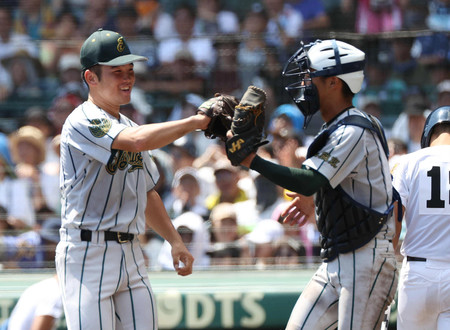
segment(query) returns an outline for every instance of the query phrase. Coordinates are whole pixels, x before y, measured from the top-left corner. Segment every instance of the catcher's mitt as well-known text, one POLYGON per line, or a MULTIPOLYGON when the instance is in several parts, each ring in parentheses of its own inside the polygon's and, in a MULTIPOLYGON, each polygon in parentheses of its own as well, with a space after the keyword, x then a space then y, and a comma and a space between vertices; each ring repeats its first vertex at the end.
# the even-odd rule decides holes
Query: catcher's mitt
POLYGON ((208 100, 201 104, 197 111, 203 112, 206 115, 212 119, 204 131, 205 136, 208 138, 213 139, 217 137, 226 142, 226 134, 228 130, 230 130, 235 108, 239 102, 237 98, 233 96, 219 93, 216 93, 214 97, 208 100))
POLYGON ((266 95, 265 91, 254 86, 249 86, 240 102, 235 108, 231 129, 233 136, 226 141, 226 150, 228 158, 234 166, 238 166, 250 153, 255 152, 262 145, 268 143, 268 141, 262 141, 265 121, 265 116, 264 107, 266 100, 266 95))

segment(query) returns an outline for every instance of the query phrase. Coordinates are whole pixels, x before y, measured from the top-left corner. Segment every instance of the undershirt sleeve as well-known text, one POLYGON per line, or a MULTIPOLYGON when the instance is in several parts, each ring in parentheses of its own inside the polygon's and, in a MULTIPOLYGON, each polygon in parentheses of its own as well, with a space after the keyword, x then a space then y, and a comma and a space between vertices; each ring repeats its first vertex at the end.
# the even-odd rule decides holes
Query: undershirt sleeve
POLYGON ((328 179, 317 171, 305 167, 299 168, 286 167, 266 160, 258 156, 256 156, 251 163, 250 168, 256 171, 274 183, 286 189, 306 196, 310 196, 317 192, 320 188, 328 183, 328 179))

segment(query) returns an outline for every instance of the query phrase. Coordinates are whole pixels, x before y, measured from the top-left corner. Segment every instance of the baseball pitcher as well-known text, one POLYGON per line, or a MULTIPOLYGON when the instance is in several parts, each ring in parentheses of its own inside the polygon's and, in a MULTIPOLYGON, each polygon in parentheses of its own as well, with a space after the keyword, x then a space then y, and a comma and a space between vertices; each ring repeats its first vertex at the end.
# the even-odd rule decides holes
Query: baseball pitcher
POLYGON ((155 299, 149 281, 138 237, 148 227, 152 228, 171 244, 174 268, 182 277, 192 272, 193 259, 173 225, 155 188, 159 175, 150 150, 161 147, 196 129, 206 129, 211 119, 202 112, 182 120, 139 126, 119 112, 120 106, 129 103, 134 81, 133 61, 146 61, 145 57, 131 54, 124 38, 119 33, 100 29, 87 38, 82 46, 80 56, 83 72, 83 78, 89 87, 89 98, 69 115, 62 130, 61 139, 61 169, 60 184, 62 195, 62 227, 60 231, 60 241, 56 250, 56 265, 68 329, 157 329, 157 321, 155 299))

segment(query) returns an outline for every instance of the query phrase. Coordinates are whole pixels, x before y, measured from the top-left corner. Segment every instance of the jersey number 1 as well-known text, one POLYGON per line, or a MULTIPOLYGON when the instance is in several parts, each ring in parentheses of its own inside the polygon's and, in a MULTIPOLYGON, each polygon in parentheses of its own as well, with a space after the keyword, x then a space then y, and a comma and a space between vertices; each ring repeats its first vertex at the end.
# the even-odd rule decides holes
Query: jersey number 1
MULTIPOLYGON (((427 172, 427 176, 431 178, 431 199, 427 201, 427 207, 430 208, 445 208, 445 201, 441 199, 441 168, 438 166, 433 166, 432 169, 427 172)), ((450 184, 450 170, 448 179, 450 184)), ((449 205, 450 203, 450 190, 449 192, 449 205)))

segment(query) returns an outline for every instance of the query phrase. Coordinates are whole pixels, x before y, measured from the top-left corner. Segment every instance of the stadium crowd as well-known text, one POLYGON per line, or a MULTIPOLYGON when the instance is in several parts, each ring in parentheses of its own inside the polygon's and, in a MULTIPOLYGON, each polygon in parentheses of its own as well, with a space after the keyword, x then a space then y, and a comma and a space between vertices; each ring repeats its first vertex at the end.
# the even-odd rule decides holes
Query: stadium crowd
MULTIPOLYGON (((334 37, 344 40, 349 39, 366 53, 365 79, 362 90, 354 100, 355 106, 378 117, 385 126, 393 157, 420 149, 420 136, 426 116, 431 109, 450 104, 450 0, 396 0, 250 0, 246 1, 216 0, 2 0, 0 6, 0 266, 7 268, 31 268, 54 267, 54 248, 57 242, 60 223, 59 174, 59 133, 67 115, 87 98, 87 87, 81 79, 79 52, 82 41, 98 28, 117 31, 125 37, 133 53, 146 56, 147 63, 135 63, 136 83, 130 104, 123 107, 121 112, 139 124, 179 119, 193 114, 201 103, 218 92, 241 97, 249 84, 261 87, 267 92, 266 116, 269 144, 259 150, 262 156, 284 165, 301 167, 308 145, 322 123, 320 117, 314 117, 307 130, 303 130, 303 117, 284 90, 280 74, 287 59, 299 47, 299 43, 334 37)), ((231 166, 225 155, 222 141, 205 138, 202 132, 194 132, 153 153, 161 174, 157 188, 173 221, 195 258, 197 268, 256 265, 285 267, 313 262, 318 253, 318 234, 313 220, 301 228, 283 225, 279 215, 290 199, 285 191, 251 170, 231 166)), ((150 269, 172 269, 169 247, 160 237, 150 231, 140 238, 150 269)))

